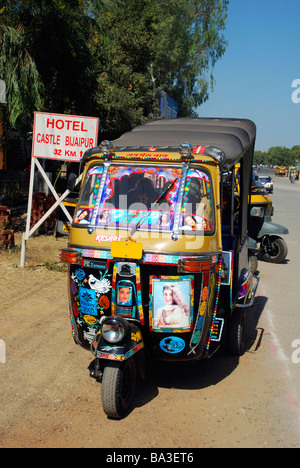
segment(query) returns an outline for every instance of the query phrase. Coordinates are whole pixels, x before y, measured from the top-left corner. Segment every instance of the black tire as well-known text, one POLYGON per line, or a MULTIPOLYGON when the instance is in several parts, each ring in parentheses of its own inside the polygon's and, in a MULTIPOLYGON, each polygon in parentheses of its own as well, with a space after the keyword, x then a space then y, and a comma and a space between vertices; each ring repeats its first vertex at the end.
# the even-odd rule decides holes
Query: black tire
POLYGON ((250 272, 254 274, 258 269, 258 261, 257 256, 250 251, 249 252, 249 268, 250 272))
POLYGON ((230 321, 229 325, 228 342, 230 353, 237 356, 242 356, 245 352, 246 326, 246 312, 241 308, 236 308, 233 312, 230 321))
POLYGON ((120 366, 107 365, 104 370, 102 381, 102 404, 105 414, 109 417, 115 419, 120 419, 124 417, 128 411, 132 402, 134 394, 136 381, 136 366, 133 358, 131 358, 120 366))
POLYGON ((273 236, 269 236, 269 242, 264 242, 264 246, 262 248, 262 256, 265 261, 271 263, 279 263, 283 261, 286 257, 288 252, 287 244, 286 243, 282 238, 273 236))

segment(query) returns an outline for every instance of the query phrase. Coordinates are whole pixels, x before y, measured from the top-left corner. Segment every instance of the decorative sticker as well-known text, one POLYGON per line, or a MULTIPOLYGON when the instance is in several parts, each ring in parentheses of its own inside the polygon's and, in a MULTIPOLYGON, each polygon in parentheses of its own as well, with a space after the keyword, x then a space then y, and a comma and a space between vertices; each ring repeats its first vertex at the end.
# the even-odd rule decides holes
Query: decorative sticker
POLYGON ((70 282, 70 287, 72 295, 72 307, 71 312, 74 320, 73 322, 74 330, 82 328, 84 341, 85 340, 92 343, 99 329, 99 318, 111 307, 111 302, 109 297, 111 288, 112 286, 109 277, 111 276, 107 270, 94 272, 95 274, 88 274, 81 268, 77 268, 71 273, 70 282))
POLYGON ((90 222, 92 214, 92 212, 90 209, 84 208, 86 209, 81 209, 77 211, 76 215, 75 220, 74 222, 78 224, 87 224, 90 222))
POLYGON ((90 274, 89 277, 88 281, 90 288, 94 290, 99 294, 105 294, 109 292, 111 288, 111 284, 109 280, 106 276, 108 276, 108 275, 107 271, 103 276, 101 271, 100 278, 101 279, 97 279, 94 275, 90 274))
POLYGON ((81 311, 84 314, 88 315, 97 316, 96 294, 95 290, 79 287, 79 292, 81 311))
POLYGON ((160 348, 165 352, 171 354, 177 354, 181 352, 185 347, 185 341, 182 339, 178 337, 169 336, 160 341, 160 348))

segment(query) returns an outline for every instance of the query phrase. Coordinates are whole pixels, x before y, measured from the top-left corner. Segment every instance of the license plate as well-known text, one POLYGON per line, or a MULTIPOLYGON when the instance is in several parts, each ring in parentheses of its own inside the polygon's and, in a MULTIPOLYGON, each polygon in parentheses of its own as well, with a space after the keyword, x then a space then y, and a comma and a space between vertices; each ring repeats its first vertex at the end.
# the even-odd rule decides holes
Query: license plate
POLYGON ((111 253, 112 257, 117 258, 133 259, 137 259, 137 260, 142 258, 143 250, 143 244, 141 243, 131 241, 127 240, 129 241, 113 241, 111 244, 111 253))

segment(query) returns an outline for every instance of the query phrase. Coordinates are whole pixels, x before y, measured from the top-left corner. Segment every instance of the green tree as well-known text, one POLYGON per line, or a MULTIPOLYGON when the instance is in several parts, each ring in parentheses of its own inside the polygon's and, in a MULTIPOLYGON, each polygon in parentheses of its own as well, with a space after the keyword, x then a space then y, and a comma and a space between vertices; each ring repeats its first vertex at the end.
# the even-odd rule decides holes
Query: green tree
POLYGON ((270 162, 270 164, 275 165, 287 166, 291 165, 292 158, 291 157, 290 151, 288 148, 284 147, 276 146, 277 147, 273 147, 269 148, 270 162))
POLYGON ((6 85, 6 100, 7 104, 5 112, 7 115, 8 121, 11 127, 18 125, 20 129, 26 129, 32 121, 32 113, 33 109, 38 110, 42 108, 42 85, 36 65, 27 48, 27 45, 23 29, 19 27, 15 29, 11 27, 0 25, 0 48, 1 52, 0 59, 0 78, 4 80, 6 85))
POLYGON ((293 161, 294 162, 290 165, 299 165, 300 157, 300 145, 296 145, 295 147, 294 145, 290 151, 291 153, 291 157, 293 161))
MULTIPOLYGON (((162 89, 176 100, 179 106, 179 116, 190 116, 194 114, 194 109, 206 100, 213 85, 213 68, 216 62, 225 52, 226 44, 223 34, 226 22, 228 0, 38 0, 6 0, 0 6, 0 24, 22 31, 24 45, 36 69, 35 85, 39 84, 38 95, 43 97, 44 111, 99 116, 103 137, 112 138, 150 118, 158 116, 159 97, 162 89), (41 96, 41 83, 45 91, 41 96)), ((40 103, 32 102, 32 113, 40 107, 40 103)))
POLYGON ((259 151, 255 151, 254 154, 253 162, 257 164, 268 165, 270 164, 270 157, 269 152, 261 151, 257 150, 259 151))
POLYGON ((226 43, 222 34, 227 16, 227 0, 145 0, 94 0, 92 13, 99 30, 94 43, 94 52, 97 56, 99 69, 97 101, 102 112, 102 128, 106 131, 114 130, 116 134, 129 129, 149 118, 158 117, 159 96, 162 89, 176 100, 179 106, 179 116, 189 116, 194 115, 193 109, 205 101, 213 84, 212 68, 225 51, 226 43))
POLYGON ((227 44, 222 33, 225 27, 227 15, 227 1, 203 0, 175 0, 164 3, 159 1, 156 10, 160 19, 158 27, 161 32, 153 37, 153 48, 156 52, 154 59, 154 71, 157 75, 158 83, 179 103, 179 112, 181 116, 189 116, 193 114, 193 110, 208 99, 210 89, 213 89, 213 76, 212 71, 216 62, 224 54, 227 44))
POLYGON ((83 114, 92 115, 95 110, 93 95, 97 81, 92 79, 95 69, 95 63, 89 49, 90 39, 93 26, 93 21, 87 13, 88 4, 82 0, 25 0, 21 1, 15 0, 8 0, 0 13, 0 22, 15 26, 20 23, 24 32, 29 53, 35 63, 45 91, 44 96, 44 110, 50 112, 83 114))

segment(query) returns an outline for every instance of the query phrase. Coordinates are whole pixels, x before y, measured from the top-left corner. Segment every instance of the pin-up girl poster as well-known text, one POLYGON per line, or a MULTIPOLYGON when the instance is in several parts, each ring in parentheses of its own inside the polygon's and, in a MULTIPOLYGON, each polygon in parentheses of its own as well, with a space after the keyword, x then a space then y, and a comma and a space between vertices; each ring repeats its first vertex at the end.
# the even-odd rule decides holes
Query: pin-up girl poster
POLYGON ((153 329, 190 329, 191 317, 191 279, 187 278, 178 280, 176 277, 172 278, 153 278, 152 288, 153 324, 153 329))

